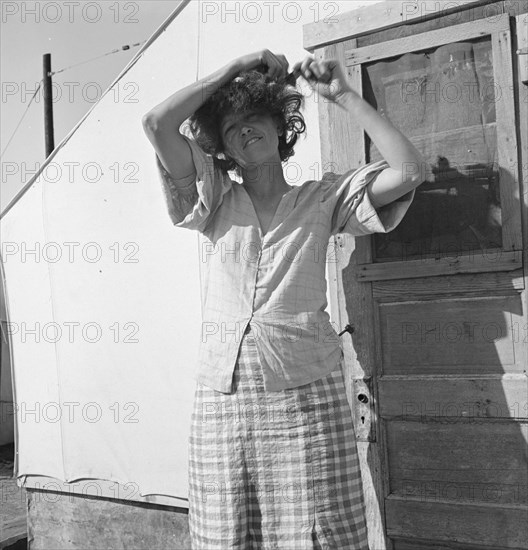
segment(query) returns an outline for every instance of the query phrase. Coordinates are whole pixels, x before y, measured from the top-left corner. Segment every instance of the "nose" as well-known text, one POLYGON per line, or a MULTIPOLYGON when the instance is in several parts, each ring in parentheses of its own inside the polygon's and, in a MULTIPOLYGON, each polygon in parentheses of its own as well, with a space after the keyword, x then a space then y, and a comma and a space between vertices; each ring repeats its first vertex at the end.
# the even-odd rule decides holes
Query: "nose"
POLYGON ((244 137, 248 133, 252 131, 250 127, 245 125, 243 126, 242 127, 242 134, 244 137))

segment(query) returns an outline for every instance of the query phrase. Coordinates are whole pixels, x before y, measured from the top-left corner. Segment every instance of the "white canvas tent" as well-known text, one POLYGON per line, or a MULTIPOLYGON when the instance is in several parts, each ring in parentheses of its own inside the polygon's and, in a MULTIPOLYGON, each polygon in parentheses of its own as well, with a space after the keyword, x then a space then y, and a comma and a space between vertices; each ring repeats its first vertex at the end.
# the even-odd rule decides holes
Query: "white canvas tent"
MULTIPOLYGON (((186 446, 194 386, 193 375, 200 325, 199 265, 196 259, 197 237, 192 232, 176 231, 170 222, 153 165, 153 150, 142 132, 141 117, 148 109, 148 98, 160 98, 159 80, 145 76, 145 65, 161 76, 167 63, 167 42, 196 22, 194 12, 176 9, 164 26, 173 21, 172 36, 158 32, 115 81, 124 89, 140 89, 141 98, 117 103, 109 90, 75 129, 59 145, 13 207, 1 219, 2 253, 15 389, 17 462, 15 468, 20 485, 33 486, 35 476, 44 477, 37 486, 51 488, 49 478, 64 481, 82 491, 81 480, 92 479, 87 494, 102 494, 108 481, 131 487, 117 498, 158 494, 186 499, 186 446)), ((184 85, 196 79, 195 67, 186 61, 197 57, 196 41, 179 41, 178 81, 184 85)))
MULTIPOLYGON (((1 260, 3 265, 16 413, 16 475, 21 486, 183 506, 187 506, 187 440, 195 384, 194 379, 201 319, 200 298, 199 234, 173 227, 168 215, 151 148, 141 126, 142 116, 174 91, 210 73, 236 56, 266 47, 287 56, 291 64, 307 55, 302 46, 302 24, 313 20, 314 10, 300 2, 301 18, 273 16, 257 21, 240 19, 233 34, 219 12, 205 14, 199 2, 180 2, 165 23, 158 29, 90 111, 56 149, 1 217, 1 260), (138 89, 133 99, 117 101, 112 91, 118 82, 121 89, 138 89)), ((294 185, 321 173, 316 99, 307 91, 305 118, 308 127, 307 140, 298 144, 286 178, 294 185)), ((339 2, 349 11, 358 3, 339 2)))
MULTIPOLYGON (((5 301, 4 286, 0 284, 0 446, 12 443, 14 440, 14 425, 13 414, 14 410, 13 401, 11 371, 11 367, 9 349, 9 340, 7 332, 7 311, 5 301)), ((0 261, 0 283, 4 280, 2 265, 0 261)))

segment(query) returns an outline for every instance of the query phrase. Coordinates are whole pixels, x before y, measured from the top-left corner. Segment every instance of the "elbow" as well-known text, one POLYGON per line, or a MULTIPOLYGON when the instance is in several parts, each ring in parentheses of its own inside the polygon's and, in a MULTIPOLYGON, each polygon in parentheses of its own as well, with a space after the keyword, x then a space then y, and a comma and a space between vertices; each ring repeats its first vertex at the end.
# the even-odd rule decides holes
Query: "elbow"
POLYGON ((159 139, 160 136, 169 134, 169 127, 166 120, 162 120, 159 116, 150 112, 142 116, 142 126, 144 131, 147 136, 152 142, 154 138, 159 139))
POLYGON ((151 134, 156 132, 159 128, 159 120, 150 112, 145 114, 142 118, 142 125, 144 130, 147 134, 151 134))
POLYGON ((410 177, 405 180, 401 189, 401 193, 400 197, 403 196, 419 187, 426 179, 418 175, 416 176, 410 177))
POLYGON ((408 178, 404 181, 404 185, 410 188, 411 189, 413 189, 421 185, 425 180, 425 178, 420 175, 416 175, 408 178))
POLYGON ((145 133, 149 136, 173 136, 175 129, 178 133, 178 125, 175 127, 173 122, 165 117, 149 112, 142 116, 142 125, 145 133))
POLYGON ((420 155, 415 157, 413 161, 405 163, 402 171, 403 175, 403 182, 404 184, 413 188, 417 187, 421 184, 426 180, 426 170, 427 166, 424 158, 420 155))

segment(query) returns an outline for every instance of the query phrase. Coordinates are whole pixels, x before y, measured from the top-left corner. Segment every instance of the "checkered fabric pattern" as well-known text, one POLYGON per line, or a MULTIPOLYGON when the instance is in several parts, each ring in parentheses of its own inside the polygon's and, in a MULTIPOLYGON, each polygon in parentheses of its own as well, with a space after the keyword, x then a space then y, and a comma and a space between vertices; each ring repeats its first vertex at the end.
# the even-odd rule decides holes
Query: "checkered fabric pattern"
POLYGON ((351 412, 346 396, 343 373, 340 369, 317 381, 291 389, 271 392, 265 390, 262 371, 250 325, 244 335, 234 371, 232 394, 222 393, 197 382, 189 445, 189 523, 193 550, 233 549, 248 550, 368 550, 362 483, 351 412))

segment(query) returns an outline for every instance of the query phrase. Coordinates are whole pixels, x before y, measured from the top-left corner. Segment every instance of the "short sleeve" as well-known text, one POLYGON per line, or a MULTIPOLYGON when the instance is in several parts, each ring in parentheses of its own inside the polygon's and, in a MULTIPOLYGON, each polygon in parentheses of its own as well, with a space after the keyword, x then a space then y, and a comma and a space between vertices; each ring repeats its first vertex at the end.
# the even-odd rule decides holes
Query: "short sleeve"
POLYGON ((191 149, 193 162, 196 170, 196 179, 190 178, 187 186, 184 179, 175 181, 164 167, 156 153, 156 162, 159 174, 164 187, 170 216, 175 226, 194 230, 203 231, 211 220, 223 200, 224 195, 232 189, 232 182, 227 173, 222 172, 219 168, 214 165, 212 156, 207 154, 198 146, 194 140, 182 134, 183 138, 187 141, 191 149))
POLYGON ((384 159, 363 166, 355 170, 351 170, 342 175, 337 175, 331 172, 325 173, 321 181, 322 201, 329 208, 332 217, 331 226, 331 234, 346 233, 356 236, 361 236, 376 233, 388 233, 397 227, 403 218, 414 198, 415 193, 414 189, 396 200, 376 210, 372 205, 366 187, 383 171, 390 166, 384 159))

